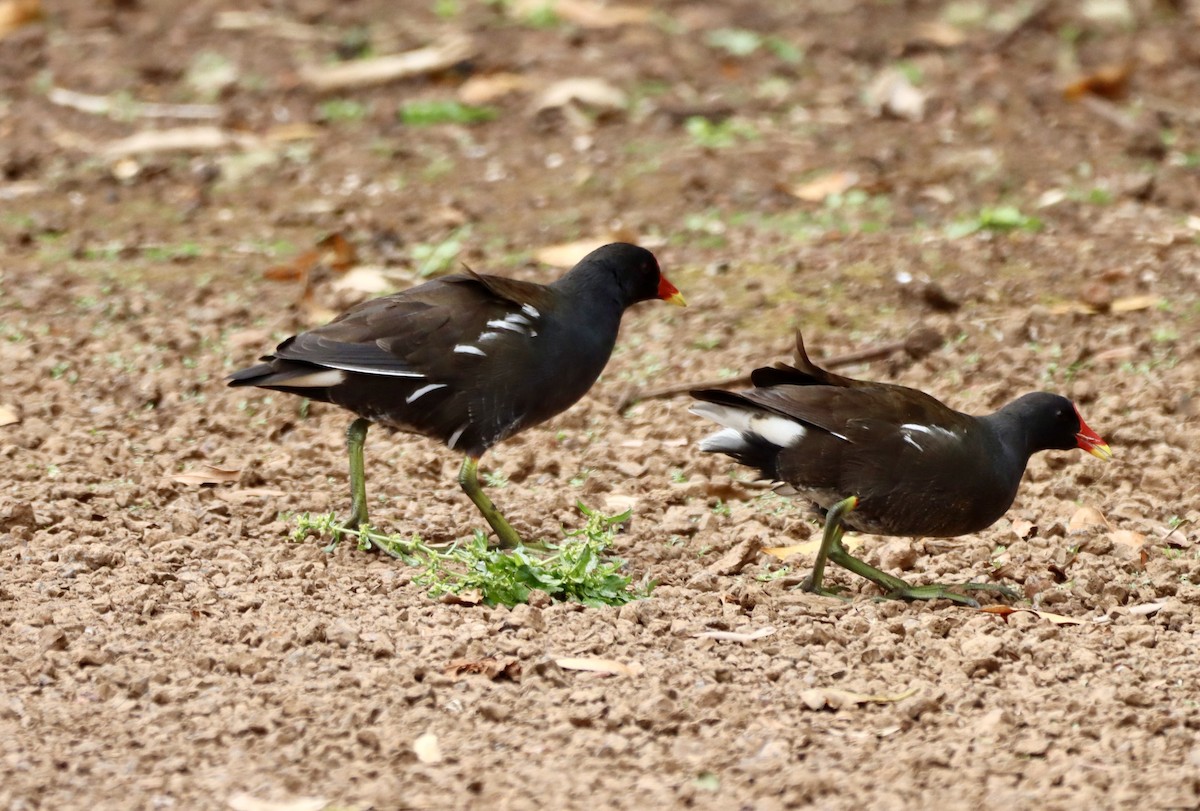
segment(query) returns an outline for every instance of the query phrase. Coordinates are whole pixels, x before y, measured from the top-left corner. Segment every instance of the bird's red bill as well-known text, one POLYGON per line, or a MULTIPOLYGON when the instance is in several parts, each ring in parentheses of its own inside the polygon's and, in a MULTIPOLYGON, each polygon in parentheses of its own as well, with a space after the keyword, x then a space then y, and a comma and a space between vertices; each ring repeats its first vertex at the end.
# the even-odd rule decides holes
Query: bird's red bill
POLYGON ((678 289, 664 276, 660 276, 660 282, 658 288, 658 298, 676 306, 686 306, 686 301, 678 289))
POLYGON ((1077 447, 1105 461, 1112 459, 1113 455, 1109 446, 1097 433, 1087 426, 1076 408, 1080 429, 1076 435, 1077 447))

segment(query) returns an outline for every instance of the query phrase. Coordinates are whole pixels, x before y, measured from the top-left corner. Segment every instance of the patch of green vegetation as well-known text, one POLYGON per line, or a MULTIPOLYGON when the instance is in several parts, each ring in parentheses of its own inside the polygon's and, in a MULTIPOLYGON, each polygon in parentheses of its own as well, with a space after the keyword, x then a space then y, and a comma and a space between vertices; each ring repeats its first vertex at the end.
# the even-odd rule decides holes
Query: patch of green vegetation
POLYGON ((1022 214, 1017 207, 1010 205, 982 208, 978 214, 968 219, 957 221, 946 228, 946 236, 952 239, 958 239, 982 231, 1001 232, 1019 230, 1034 232, 1039 231, 1043 224, 1040 219, 1022 214))
POLYGON ((803 59, 803 51, 788 40, 772 35, 764 35, 751 30, 739 28, 722 28, 710 31, 704 39, 710 47, 724 52, 732 57, 741 58, 748 57, 764 47, 785 63, 796 64, 803 59))
POLYGON ((462 12, 462 6, 460 0, 434 0, 433 6, 433 10, 436 15, 443 19, 456 19, 462 12))
POLYGON ((724 149, 736 146, 743 142, 759 138, 759 133, 752 123, 733 117, 718 122, 703 116, 691 116, 685 120, 685 130, 697 145, 707 149, 724 149))
POLYGON ((482 475, 485 484, 489 487, 497 489, 502 489, 508 486, 509 482, 508 478, 501 471, 485 471, 482 475))
POLYGON ((367 106, 362 102, 354 99, 340 98, 332 98, 321 101, 317 109, 317 118, 321 121, 331 123, 359 122, 365 118, 367 113, 367 106))
POLYGON ((465 125, 489 121, 496 117, 497 111, 492 107, 467 105, 452 99, 414 100, 403 103, 399 109, 398 114, 400 121, 407 126, 428 126, 449 123, 465 125))
POLYGON ((631 510, 611 517, 577 503, 586 520, 582 529, 564 531, 565 543, 551 547, 548 553, 521 546, 511 550, 489 548, 484 532, 477 531, 469 541, 442 549, 429 546, 417 536, 384 535, 366 526, 354 531, 340 524, 334 515, 299 515, 293 539, 299 541, 314 533, 333 538, 332 548, 347 535, 356 539, 360 549, 375 548, 422 570, 413 580, 428 588, 431 597, 477 593, 485 604, 510 606, 527 602, 532 591, 541 590, 557 600, 578 602, 593 607, 621 605, 648 596, 655 584, 633 587, 630 576, 623 572, 625 561, 607 554, 621 525, 630 519, 631 510))
POLYGON ((463 248, 463 243, 471 234, 470 224, 457 228, 441 242, 433 243, 419 243, 412 246, 410 253, 418 274, 423 278, 443 274, 452 268, 463 248))

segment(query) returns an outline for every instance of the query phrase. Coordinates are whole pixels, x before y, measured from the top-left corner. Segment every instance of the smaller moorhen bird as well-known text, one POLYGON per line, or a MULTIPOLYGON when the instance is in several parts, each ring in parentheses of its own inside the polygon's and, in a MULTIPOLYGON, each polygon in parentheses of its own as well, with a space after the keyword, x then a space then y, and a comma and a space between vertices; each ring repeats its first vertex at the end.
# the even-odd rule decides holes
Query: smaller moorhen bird
POLYGON ((827 559, 879 585, 888 597, 914 600, 944 598, 967 605, 978 605, 961 590, 990 590, 1016 596, 997 584, 969 583, 956 589, 941 585, 912 586, 851 556, 840 541, 846 528, 883 535, 949 537, 980 531, 997 521, 1012 505, 1029 458, 1037 451, 1080 448, 1106 461, 1112 457, 1110 447, 1086 425, 1073 402, 1061 396, 1044 392, 1028 393, 989 415, 977 417, 958 412, 920 391, 899 385, 856 380, 821 370, 808 358, 800 332, 796 332, 796 366, 778 364, 752 372, 753 389, 737 393, 712 389, 690 392, 699 401, 690 410, 725 427, 702 441, 700 450, 726 454, 815 503, 826 514, 823 537, 806 590, 829 595, 821 586, 827 559))
POLYGON ((517 547, 520 537, 481 489, 476 471, 480 457, 496 443, 558 414, 577 402, 595 383, 611 355, 624 311, 635 303, 658 298, 683 307, 686 301, 663 275, 652 252, 630 244, 612 243, 592 251, 560 279, 545 285, 466 271, 359 304, 325 325, 286 339, 259 364, 230 375, 229 386, 255 386, 336 404, 358 415, 347 430, 352 508, 348 526, 358 528, 368 522, 363 455, 366 433, 372 422, 436 439, 466 455, 457 481, 486 519, 504 548, 517 547))

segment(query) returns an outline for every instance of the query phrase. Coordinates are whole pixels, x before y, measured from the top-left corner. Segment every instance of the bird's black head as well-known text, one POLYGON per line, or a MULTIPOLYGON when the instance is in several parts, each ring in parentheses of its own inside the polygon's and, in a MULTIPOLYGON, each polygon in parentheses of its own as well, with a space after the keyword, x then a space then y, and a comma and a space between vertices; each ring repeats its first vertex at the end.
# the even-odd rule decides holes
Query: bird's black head
POLYGON ((1019 425, 1027 439, 1030 451, 1082 449, 1102 459, 1110 459, 1112 455, 1109 447, 1100 436, 1087 426, 1075 405, 1066 397, 1046 392, 1035 392, 1021 397, 1004 407, 1003 411, 1012 418, 1014 424, 1019 425))
POLYGON ((572 287, 576 285, 595 286, 612 291, 623 308, 641 301, 660 299, 684 307, 685 302, 678 289, 663 276, 656 258, 649 250, 627 243, 610 243, 594 250, 583 258, 561 281, 564 286, 572 287))

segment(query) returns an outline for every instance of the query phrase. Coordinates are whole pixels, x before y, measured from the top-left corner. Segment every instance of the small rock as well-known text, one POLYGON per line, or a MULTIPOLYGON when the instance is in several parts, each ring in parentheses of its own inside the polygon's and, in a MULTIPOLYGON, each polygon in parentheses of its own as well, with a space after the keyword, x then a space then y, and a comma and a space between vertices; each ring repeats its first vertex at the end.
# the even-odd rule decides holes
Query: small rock
POLYGON ((325 640, 343 648, 347 648, 356 643, 359 639, 359 635, 358 631, 343 620, 336 620, 329 625, 325 630, 325 640))

